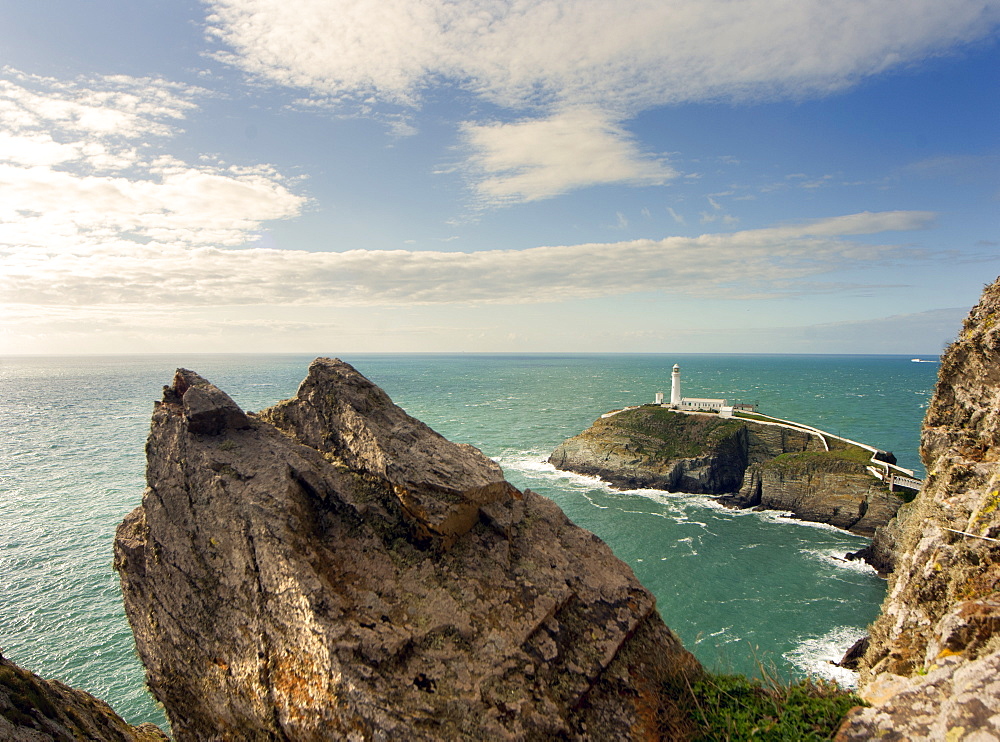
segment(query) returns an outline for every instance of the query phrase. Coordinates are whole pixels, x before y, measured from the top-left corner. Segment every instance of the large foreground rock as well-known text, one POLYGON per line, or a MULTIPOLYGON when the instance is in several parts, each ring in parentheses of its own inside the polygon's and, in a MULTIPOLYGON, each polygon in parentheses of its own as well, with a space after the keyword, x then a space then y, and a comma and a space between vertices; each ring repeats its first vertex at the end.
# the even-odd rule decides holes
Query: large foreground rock
POLYGON ((929 476, 916 499, 900 511, 891 541, 896 545, 895 566, 882 612, 873 626, 869 648, 862 663, 862 693, 874 706, 856 711, 841 729, 841 740, 1000 740, 1000 522, 1000 280, 990 285, 966 321, 959 338, 943 356, 936 389, 923 426, 921 454, 929 476))
POLYGON ((228 396, 192 372, 180 370, 153 414, 144 501, 119 527, 115 548, 127 612, 152 692, 163 704, 179 739, 636 739, 652 734, 652 701, 663 673, 699 673, 697 663, 659 618, 653 597, 597 537, 573 525, 551 501, 506 483, 498 466, 473 448, 450 443, 393 405, 386 394, 340 360, 318 359, 295 397, 255 417, 244 415, 228 396))
POLYGON ((100 740, 104 742, 168 742, 167 736, 153 724, 144 724, 134 727, 126 723, 104 702, 85 692, 70 687, 58 681, 45 680, 9 661, 0 654, 0 740, 7 742, 75 742, 79 740, 100 740))

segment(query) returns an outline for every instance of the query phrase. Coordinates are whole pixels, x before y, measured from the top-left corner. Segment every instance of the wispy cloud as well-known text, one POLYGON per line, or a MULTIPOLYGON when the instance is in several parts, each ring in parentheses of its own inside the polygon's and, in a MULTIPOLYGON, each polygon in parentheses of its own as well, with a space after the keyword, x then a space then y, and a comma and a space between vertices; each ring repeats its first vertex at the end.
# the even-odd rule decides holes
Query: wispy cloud
POLYGON ((639 185, 660 185, 678 174, 660 158, 643 154, 634 140, 623 127, 598 110, 582 108, 563 111, 544 119, 531 119, 508 123, 479 124, 467 123, 462 126, 463 139, 469 154, 469 167, 474 189, 482 201, 491 205, 548 198, 580 187, 601 184, 624 183, 639 185))
MULTIPOLYGON (((801 224, 696 237, 585 244, 476 252, 386 251, 355 250, 332 253, 263 249, 222 249, 214 246, 180 250, 159 243, 119 245, 102 252, 42 256, 36 253, 0 255, 0 292, 8 302, 56 305, 92 305, 113 304, 361 306, 437 304, 523 304, 620 295, 642 290, 675 295, 757 299, 796 293, 795 282, 821 276, 846 264, 880 264, 910 256, 897 246, 855 242, 848 236, 923 228, 932 216, 922 212, 885 212, 848 215, 801 224)), ((843 291, 852 288, 837 285, 830 290, 843 291)))
POLYGON ((325 105, 353 106, 369 114, 383 107, 417 107, 429 89, 454 86, 523 118, 465 123, 462 131, 473 175, 473 189, 484 203, 498 204, 547 198, 592 184, 661 182, 674 174, 654 157, 640 153, 623 131, 622 122, 651 107, 696 101, 792 99, 826 95, 871 76, 990 35, 1000 21, 1000 5, 979 0, 910 0, 906 3, 865 0, 835 3, 824 0, 626 0, 609 4, 583 0, 535 0, 526 3, 483 0, 208 0, 207 32, 222 45, 215 55, 262 81, 308 91, 325 105), (571 158, 576 150, 597 154, 595 162, 571 158), (572 121, 583 128, 574 138, 564 128, 572 121))
POLYGON ((68 82, 24 74, 6 67, 0 80, 0 218, 0 251, 27 250, 29 262, 62 252, 104 254, 128 253, 148 243, 179 247, 245 244, 264 221, 297 215, 305 199, 291 192, 283 178, 267 165, 225 166, 207 158, 194 165, 162 153, 161 142, 176 134, 185 117, 197 107, 194 99, 205 91, 156 79, 115 76, 68 82))
POLYGON ((912 0, 904 5, 871 0, 832 4, 823 0, 747 0, 737 4, 723 0, 625 0, 611 4, 577 0, 541 0, 500 4, 489 0, 381 0, 378 4, 359 0, 209 0, 209 32, 230 48, 225 59, 253 74, 282 85, 309 88, 321 94, 371 96, 406 104, 418 102, 422 91, 442 76, 493 102, 516 108, 545 104, 594 104, 634 111, 653 105, 693 100, 821 94, 961 42, 987 36, 1000 17, 998 6, 978 0, 912 0))

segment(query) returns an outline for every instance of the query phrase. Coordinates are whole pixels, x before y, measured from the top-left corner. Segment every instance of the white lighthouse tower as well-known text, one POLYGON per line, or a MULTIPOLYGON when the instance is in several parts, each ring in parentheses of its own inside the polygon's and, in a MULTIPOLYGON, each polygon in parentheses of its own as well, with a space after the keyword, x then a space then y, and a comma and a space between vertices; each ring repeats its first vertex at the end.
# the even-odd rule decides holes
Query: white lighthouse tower
POLYGON ((680 405, 681 400, 680 379, 680 369, 678 364, 674 364, 671 376, 671 386, 670 405, 675 407, 680 405))

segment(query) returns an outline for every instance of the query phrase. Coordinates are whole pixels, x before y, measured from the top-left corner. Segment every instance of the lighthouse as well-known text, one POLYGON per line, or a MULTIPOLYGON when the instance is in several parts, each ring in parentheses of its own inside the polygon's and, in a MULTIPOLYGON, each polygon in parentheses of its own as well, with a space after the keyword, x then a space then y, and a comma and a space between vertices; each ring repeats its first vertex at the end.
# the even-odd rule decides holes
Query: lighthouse
POLYGON ((678 364, 674 364, 671 376, 671 386, 670 405, 675 407, 680 405, 681 400, 680 381, 680 369, 678 364))

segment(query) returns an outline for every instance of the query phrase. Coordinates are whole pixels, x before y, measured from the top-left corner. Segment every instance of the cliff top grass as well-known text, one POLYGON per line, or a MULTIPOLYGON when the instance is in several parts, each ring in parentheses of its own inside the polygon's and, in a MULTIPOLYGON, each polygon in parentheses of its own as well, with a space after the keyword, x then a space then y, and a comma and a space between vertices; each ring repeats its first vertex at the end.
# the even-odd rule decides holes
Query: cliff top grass
POLYGON ((871 462, 871 451, 855 446, 846 445, 829 451, 815 451, 795 452, 782 454, 767 462, 764 466, 780 468, 786 468, 804 465, 827 463, 833 461, 841 461, 862 466, 868 466, 871 462))
POLYGON ((757 681, 738 675, 713 675, 695 683, 692 689, 696 707, 691 714, 698 729, 695 740, 731 740, 764 739, 776 742, 801 742, 832 739, 842 719, 852 707, 864 704, 858 697, 839 688, 835 684, 814 680, 804 680, 785 685, 757 681))
POLYGON ((688 458, 702 455, 711 450, 717 441, 735 433, 745 425, 741 421, 721 418, 713 414, 693 415, 680 413, 655 405, 647 405, 634 409, 628 410, 598 421, 594 427, 602 432, 607 428, 616 428, 628 434, 654 439, 658 444, 656 456, 663 459, 688 458))
POLYGON ((832 740, 841 722, 852 707, 866 705, 857 695, 839 688, 836 684, 812 678, 784 683, 768 672, 762 681, 735 674, 707 674, 692 681, 668 672, 662 683, 662 706, 657 710, 663 739, 686 739, 702 742, 760 739, 772 742, 814 742, 832 740))

